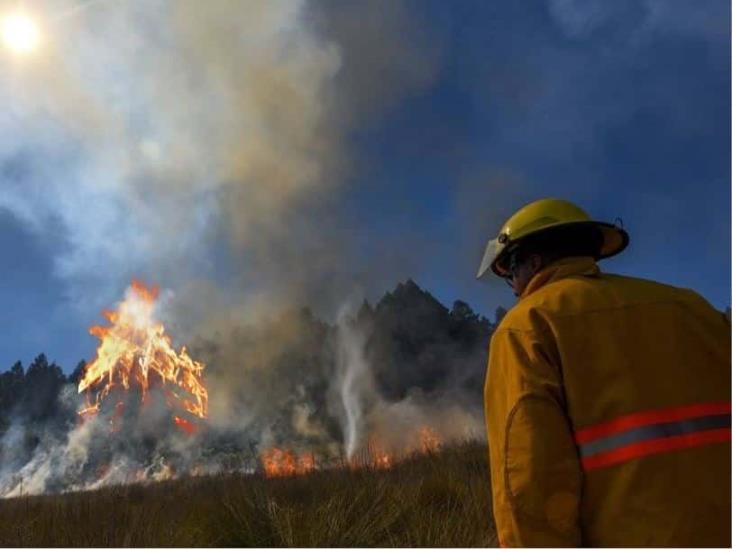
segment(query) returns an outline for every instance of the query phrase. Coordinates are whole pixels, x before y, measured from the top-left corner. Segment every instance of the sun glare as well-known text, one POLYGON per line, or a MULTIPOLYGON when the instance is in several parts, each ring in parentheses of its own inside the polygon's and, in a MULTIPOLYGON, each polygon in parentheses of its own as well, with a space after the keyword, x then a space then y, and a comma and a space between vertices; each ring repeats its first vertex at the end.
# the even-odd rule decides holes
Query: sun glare
POLYGON ((3 42, 5 46, 14 51, 20 53, 26 53, 35 49, 39 40, 39 29, 35 22, 29 17, 23 14, 13 14, 3 18, 0 26, 3 42))

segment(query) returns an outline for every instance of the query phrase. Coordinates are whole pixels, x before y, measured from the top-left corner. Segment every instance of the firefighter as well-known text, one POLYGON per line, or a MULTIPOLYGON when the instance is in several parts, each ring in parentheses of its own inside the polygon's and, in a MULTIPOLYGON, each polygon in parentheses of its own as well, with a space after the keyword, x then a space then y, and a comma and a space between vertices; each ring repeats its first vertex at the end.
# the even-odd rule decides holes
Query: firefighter
POLYGON ((730 321, 695 292, 646 280, 602 273, 595 261, 621 253, 630 240, 622 227, 592 220, 580 207, 560 199, 542 199, 523 207, 504 224, 497 238, 489 242, 477 278, 492 272, 508 281, 519 299, 492 335, 484 394, 494 515, 501 546, 730 546, 730 383, 730 321))

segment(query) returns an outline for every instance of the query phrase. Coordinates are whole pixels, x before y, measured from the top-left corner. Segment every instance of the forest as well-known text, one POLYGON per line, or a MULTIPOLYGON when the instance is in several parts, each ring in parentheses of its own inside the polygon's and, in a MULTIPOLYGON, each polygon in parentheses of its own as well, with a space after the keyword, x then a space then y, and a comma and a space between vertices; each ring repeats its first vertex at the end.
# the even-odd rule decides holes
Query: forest
MULTIPOLYGON (((195 452, 187 448, 184 461, 174 453, 168 432, 134 429, 122 440, 89 442, 88 456, 116 454, 143 467, 161 458, 181 472, 205 461, 207 471, 232 471, 257 469, 262 451, 272 446, 301 449, 319 456, 322 463, 340 460, 355 427, 364 448, 377 436, 394 451, 413 449, 402 444, 420 427, 435 428, 445 443, 482 439, 482 391, 490 335, 506 311, 499 308, 493 321, 476 313, 467 303, 457 300, 449 309, 410 279, 386 294, 373 305, 365 301, 353 313, 335 323, 324 322, 306 308, 282 312, 253 325, 237 326, 227 332, 190 342, 190 355, 206 362, 205 378, 211 397, 210 427, 196 438, 195 452), (349 407, 357 406, 360 425, 347 424, 344 418, 352 412, 349 407), (344 381, 350 374, 351 388, 344 381)), ((82 359, 69 374, 41 353, 26 367, 18 361, 0 375, 0 485, 6 492, 17 483, 17 471, 28 478, 36 475, 38 457, 56 467, 62 457, 48 457, 68 445, 69 435, 79 425, 77 413, 81 400, 75 389, 87 363, 82 359)), ((70 471, 60 467, 55 479, 44 472, 43 480, 34 488, 36 493, 68 490, 70 471)), ((76 475, 95 475, 100 466, 85 454, 85 463, 73 467, 76 475)), ((66 460, 68 449, 59 454, 66 460)))

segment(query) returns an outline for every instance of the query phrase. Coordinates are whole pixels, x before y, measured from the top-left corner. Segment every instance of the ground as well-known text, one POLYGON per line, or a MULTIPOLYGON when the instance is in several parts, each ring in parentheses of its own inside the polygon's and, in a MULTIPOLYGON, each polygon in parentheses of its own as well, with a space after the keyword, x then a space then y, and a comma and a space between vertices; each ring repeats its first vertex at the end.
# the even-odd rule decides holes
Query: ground
POLYGON ((228 475, 188 478, 152 484, 119 486, 90 492, 0 500, 0 543, 4 546, 149 546, 342 546, 393 546, 497 546, 491 510, 486 447, 478 444, 464 444, 426 455, 415 456, 387 470, 368 468, 353 470, 346 468, 324 471, 293 477, 267 478, 261 475, 228 475))

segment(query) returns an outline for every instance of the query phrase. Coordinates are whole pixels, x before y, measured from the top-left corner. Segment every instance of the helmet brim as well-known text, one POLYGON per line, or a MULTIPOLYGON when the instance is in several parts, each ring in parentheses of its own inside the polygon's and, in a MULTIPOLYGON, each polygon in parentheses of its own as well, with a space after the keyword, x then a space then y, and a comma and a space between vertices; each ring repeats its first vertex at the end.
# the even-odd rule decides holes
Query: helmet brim
POLYGON ((616 255, 623 251, 628 246, 630 238, 628 233, 621 227, 609 223, 599 222, 592 222, 595 226, 599 228, 603 236, 603 243, 598 254, 597 259, 605 259, 616 255))

